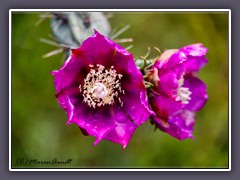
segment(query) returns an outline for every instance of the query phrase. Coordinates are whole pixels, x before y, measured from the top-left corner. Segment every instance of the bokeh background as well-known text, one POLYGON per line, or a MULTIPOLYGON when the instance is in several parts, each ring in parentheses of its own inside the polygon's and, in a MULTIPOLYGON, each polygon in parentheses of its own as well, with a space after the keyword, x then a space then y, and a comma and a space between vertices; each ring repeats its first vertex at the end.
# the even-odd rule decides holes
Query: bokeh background
MULTIPOLYGON (((228 105, 228 70, 229 66, 228 53, 228 12, 173 12, 138 12, 133 13, 123 12, 114 12, 109 20, 113 29, 122 27, 128 23, 131 27, 118 38, 133 38, 135 42, 120 44, 126 48, 129 44, 135 45, 129 50, 136 58, 147 53, 147 47, 157 47, 162 50, 181 47, 190 44, 201 42, 209 49, 207 56, 209 63, 199 72, 199 77, 207 84, 209 97, 207 104, 197 115, 194 134, 195 140, 188 139, 183 141, 177 140, 159 130, 155 131, 153 126, 148 122, 138 128, 126 149, 122 150, 120 145, 103 140, 95 147, 93 146, 94 138, 89 136, 84 136, 76 125, 66 125, 67 117, 65 113, 60 107, 55 97, 55 89, 53 83, 53 77, 50 72, 61 67, 63 62, 63 53, 43 59, 43 55, 57 48, 39 41, 40 38, 48 38, 51 33, 49 19, 36 26, 40 13, 33 13, 13 12, 12 17, 12 38, 11 83, 12 87, 11 136, 11 150, 12 168, 26 167, 17 163, 17 159, 37 159, 41 161, 50 161, 55 158, 61 161, 73 159, 72 163, 68 165, 46 165, 26 166, 29 168, 49 167, 78 168, 228 168, 228 155, 229 151, 228 142, 229 133, 228 128, 229 116, 228 105)), ((154 50, 150 56, 154 57, 158 54, 154 50)))

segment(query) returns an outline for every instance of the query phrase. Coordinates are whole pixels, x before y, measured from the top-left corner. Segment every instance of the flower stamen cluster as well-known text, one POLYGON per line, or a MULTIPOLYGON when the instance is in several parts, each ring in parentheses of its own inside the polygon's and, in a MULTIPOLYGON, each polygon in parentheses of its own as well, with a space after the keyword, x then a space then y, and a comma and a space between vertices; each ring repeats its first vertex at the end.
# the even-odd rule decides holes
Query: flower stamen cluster
POLYGON ((176 101, 180 101, 184 104, 188 104, 191 99, 191 96, 192 92, 188 89, 190 88, 184 87, 183 88, 184 81, 184 77, 182 76, 179 81, 178 84, 179 82, 179 86, 177 90, 177 96, 176 101))
POLYGON ((87 103, 89 107, 93 107, 94 108, 114 104, 116 98, 118 100, 122 107, 123 103, 118 95, 119 96, 120 92, 124 94, 124 90, 121 89, 121 85, 120 81, 122 77, 122 75, 117 73, 113 66, 108 70, 103 65, 97 64, 96 68, 94 65, 88 65, 91 69, 84 80, 84 84, 82 88, 80 84, 79 88, 81 93, 82 90, 83 94, 83 98, 84 96, 83 102, 87 103))
POLYGON ((178 95, 177 93, 178 97, 177 96, 176 101, 182 101, 183 104, 188 104, 191 99, 190 95, 192 94, 190 90, 188 89, 190 88, 183 87, 179 87, 178 90, 178 95))

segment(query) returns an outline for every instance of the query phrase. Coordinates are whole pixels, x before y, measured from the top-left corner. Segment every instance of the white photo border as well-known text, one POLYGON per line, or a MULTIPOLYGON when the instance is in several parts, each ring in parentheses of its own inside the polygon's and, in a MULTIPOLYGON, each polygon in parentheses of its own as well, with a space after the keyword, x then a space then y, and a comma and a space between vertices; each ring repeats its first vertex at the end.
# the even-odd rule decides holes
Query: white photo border
POLYGON ((10 9, 9 12, 9 171, 231 171, 231 9, 10 9), (180 169, 174 168, 168 169, 158 168, 160 169, 154 168, 111 168, 91 168, 93 169, 87 168, 48 168, 12 168, 11 163, 12 165, 11 158, 11 119, 11 97, 12 89, 11 85, 12 81, 11 76, 11 61, 12 63, 11 54, 11 42, 12 38, 11 34, 12 30, 12 12, 53 12, 51 11, 60 12, 74 11, 91 12, 228 12, 228 44, 229 52, 228 56, 229 66, 229 76, 228 81, 229 79, 228 90, 228 105, 229 103, 228 109, 229 115, 228 120, 229 144, 228 164, 228 168, 178 168, 180 169))

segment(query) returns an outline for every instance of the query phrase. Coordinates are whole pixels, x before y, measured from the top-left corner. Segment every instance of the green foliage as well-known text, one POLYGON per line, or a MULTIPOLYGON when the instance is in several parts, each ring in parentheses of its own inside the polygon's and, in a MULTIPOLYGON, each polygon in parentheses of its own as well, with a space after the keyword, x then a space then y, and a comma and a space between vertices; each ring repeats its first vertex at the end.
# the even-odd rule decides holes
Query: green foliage
MULTIPOLYGON (((50 30, 49 19, 36 26, 35 24, 38 20, 38 13, 13 13, 12 20, 12 108, 11 116, 12 134, 12 168, 27 167, 33 168, 42 167, 59 167, 74 168, 111 167, 136 168, 140 167, 167 168, 228 168, 228 162, 228 62, 228 13, 182 13, 178 12, 174 13, 137 13, 117 12, 109 19, 113 28, 122 28, 124 23, 132 26, 118 38, 126 38, 130 37, 134 39, 133 46, 129 51, 133 53, 136 59, 146 54, 148 46, 152 48, 157 46, 160 50, 178 48, 186 45, 200 42, 210 49, 207 55, 209 62, 207 66, 203 68, 199 75, 208 86, 209 99, 205 107, 198 113, 194 132, 195 140, 179 141, 158 130, 154 132, 154 127, 148 122, 138 128, 126 149, 122 150, 120 145, 105 141, 101 141, 96 147, 92 146, 95 138, 82 135, 77 125, 66 126, 67 117, 65 113, 60 107, 55 97, 55 89, 53 83, 53 77, 49 72, 61 67, 63 60, 63 53, 45 59, 41 58, 44 54, 57 48, 39 41, 40 38, 49 38, 50 30), (33 165, 29 166, 17 164, 17 160, 23 158, 30 159, 37 159, 41 161, 48 161, 56 158, 64 162, 69 158, 74 160, 68 165, 33 165)), ((122 46, 127 47, 130 43, 123 43, 122 46)), ((156 52, 152 51, 153 58, 156 52)))

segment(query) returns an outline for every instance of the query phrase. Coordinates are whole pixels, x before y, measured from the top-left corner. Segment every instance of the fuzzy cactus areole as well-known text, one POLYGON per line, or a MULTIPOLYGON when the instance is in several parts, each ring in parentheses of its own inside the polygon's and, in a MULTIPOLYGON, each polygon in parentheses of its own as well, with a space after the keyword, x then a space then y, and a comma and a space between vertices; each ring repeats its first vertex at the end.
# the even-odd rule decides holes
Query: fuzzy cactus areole
POLYGON ((149 116, 155 114, 148 108, 148 100, 145 87, 143 81, 143 76, 136 66, 132 55, 120 46, 106 37, 95 31, 93 35, 84 41, 79 49, 73 49, 71 55, 60 69, 52 72, 54 76, 54 82, 56 89, 56 96, 60 105, 67 113, 68 119, 67 124, 74 123, 78 125, 84 134, 90 135, 96 137, 95 146, 100 140, 104 139, 121 144, 124 149, 129 142, 136 128, 145 122, 149 116))
POLYGON ((147 80, 152 83, 153 87, 150 91, 149 101, 153 110, 156 114, 152 119, 152 123, 161 130, 180 140, 183 140, 187 138, 193 138, 192 132, 195 121, 196 112, 200 110, 205 104, 208 98, 206 86, 195 74, 208 62, 205 56, 207 52, 207 48, 203 47, 202 44, 193 44, 179 49, 169 50, 165 51, 159 58, 152 67, 147 80))

